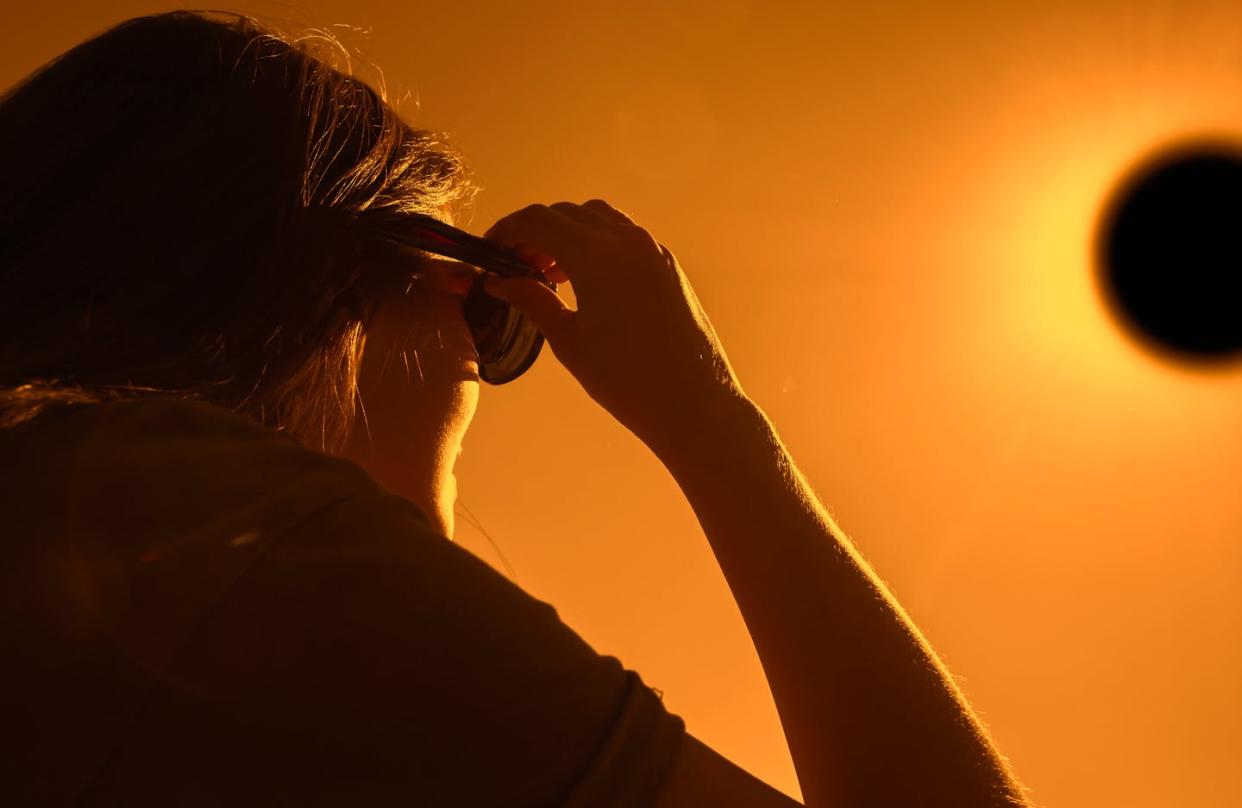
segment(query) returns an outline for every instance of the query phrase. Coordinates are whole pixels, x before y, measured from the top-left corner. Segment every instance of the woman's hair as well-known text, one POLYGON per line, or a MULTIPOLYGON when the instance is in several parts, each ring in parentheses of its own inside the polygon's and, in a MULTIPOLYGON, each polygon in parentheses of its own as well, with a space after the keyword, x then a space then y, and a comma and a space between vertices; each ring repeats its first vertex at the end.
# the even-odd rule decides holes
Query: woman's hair
POLYGON ((353 423, 357 373, 367 321, 380 298, 405 281, 390 262, 360 260, 367 251, 344 223, 353 214, 389 216, 425 212, 452 223, 478 191, 458 153, 438 133, 410 128, 376 90, 330 63, 343 50, 329 33, 284 37, 244 15, 179 11, 129 20, 55 58, 0 97, 0 277, 0 428, 29 420, 49 405, 171 394, 217 403, 328 452, 341 447, 353 423))

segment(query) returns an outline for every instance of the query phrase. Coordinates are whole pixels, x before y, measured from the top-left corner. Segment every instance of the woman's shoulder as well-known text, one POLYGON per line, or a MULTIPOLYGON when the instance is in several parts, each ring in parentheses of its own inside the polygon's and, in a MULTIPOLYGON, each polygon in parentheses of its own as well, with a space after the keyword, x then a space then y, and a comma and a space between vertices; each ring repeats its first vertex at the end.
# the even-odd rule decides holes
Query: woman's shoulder
POLYGON ((205 402, 166 396, 58 407, 8 431, 0 444, 5 466, 24 471, 4 497, 11 511, 24 511, 28 520, 45 521, 37 532, 65 534, 78 544, 95 539, 111 549, 150 555, 164 552, 170 544, 209 543, 256 531, 268 535, 282 532, 314 512, 339 501, 380 491, 378 484, 355 463, 307 448, 295 439, 229 410, 205 402))
POLYGON ((376 484, 354 463, 307 447, 294 438, 243 415, 201 400, 163 395, 66 407, 64 412, 42 416, 33 426, 37 432, 40 419, 48 421, 41 437, 48 443, 63 439, 76 443, 75 452, 80 458, 93 452, 101 456, 84 458, 120 466, 150 465, 175 474, 191 469, 206 470, 216 466, 226 466, 232 479, 239 475, 254 476, 255 465, 267 472, 278 466, 301 473, 333 474, 370 490, 376 484))
MULTIPOLYGON (((117 746, 176 666, 208 619, 236 600, 239 583, 261 575, 257 563, 342 504, 373 499, 379 486, 356 465, 310 450, 292 439, 228 411, 200 402, 163 398, 52 408, 0 436, 0 465, 17 471, 0 490, 0 508, 6 515, 6 541, 0 544, 3 613, 21 617, 0 626, 0 639, 14 654, 12 698, 0 699, 14 737, 22 737, 26 750, 6 772, 16 778, 16 794, 39 795, 30 804, 66 802, 85 785, 86 766, 117 746)), ((431 534, 430 527, 421 528, 412 505, 408 533, 431 534)), ((232 627, 239 632, 260 618, 253 614, 232 627)))
POLYGON ((44 423, 46 447, 55 433, 76 435, 77 445, 57 480, 35 484, 64 506, 61 526, 23 543, 40 551, 9 566, 22 574, 7 593, 23 625, 4 639, 20 660, 10 731, 23 738, 23 754, 10 762, 18 793, 40 804, 90 792, 86 804, 114 804, 116 795, 149 795, 152 805, 184 801, 187 787, 231 805, 290 800, 311 805, 352 788, 344 802, 386 802, 412 793, 434 804, 557 804, 572 792, 569 804, 648 804, 670 765, 685 725, 617 658, 601 655, 560 619, 553 606, 526 593, 465 550, 435 533, 411 502, 385 492, 356 467, 226 412, 193 402, 166 400, 107 406, 44 423))
POLYGON ((317 458, 331 460, 329 456, 305 447, 291 436, 266 426, 249 417, 202 400, 170 395, 154 395, 136 398, 65 407, 59 421, 66 426, 75 422, 91 434, 94 440, 121 441, 146 448, 161 447, 168 452, 190 449, 200 452, 214 448, 235 451, 243 447, 274 449, 283 448, 290 456, 299 455, 308 461, 317 458))

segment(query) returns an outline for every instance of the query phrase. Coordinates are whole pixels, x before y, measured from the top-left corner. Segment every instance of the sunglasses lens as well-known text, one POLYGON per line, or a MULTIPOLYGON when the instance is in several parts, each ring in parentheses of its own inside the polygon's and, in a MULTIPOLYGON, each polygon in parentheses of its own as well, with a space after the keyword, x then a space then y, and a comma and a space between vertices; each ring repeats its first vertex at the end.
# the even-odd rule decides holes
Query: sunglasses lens
POLYGON ((524 373, 537 359, 545 339, 525 316, 508 304, 483 293, 483 282, 476 282, 467 298, 463 309, 466 321, 473 335, 479 359, 479 374, 482 381, 495 385, 507 383, 524 373))

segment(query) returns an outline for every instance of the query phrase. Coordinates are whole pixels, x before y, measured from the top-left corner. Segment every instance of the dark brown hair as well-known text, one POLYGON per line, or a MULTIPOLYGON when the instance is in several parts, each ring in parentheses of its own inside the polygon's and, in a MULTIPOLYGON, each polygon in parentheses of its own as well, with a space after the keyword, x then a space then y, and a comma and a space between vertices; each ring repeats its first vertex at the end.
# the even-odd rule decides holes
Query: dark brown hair
POLYGON ((309 446, 331 452, 345 441, 353 422, 357 372, 367 320, 379 299, 403 279, 358 258, 357 243, 343 237, 345 213, 427 213, 452 223, 478 191, 460 157, 441 135, 405 124, 383 95, 330 62, 344 50, 327 32, 287 37, 245 15, 179 11, 131 19, 66 52, 0 96, 0 289, 0 427, 16 425, 51 405, 146 395, 178 395, 210 401, 293 435, 309 446))

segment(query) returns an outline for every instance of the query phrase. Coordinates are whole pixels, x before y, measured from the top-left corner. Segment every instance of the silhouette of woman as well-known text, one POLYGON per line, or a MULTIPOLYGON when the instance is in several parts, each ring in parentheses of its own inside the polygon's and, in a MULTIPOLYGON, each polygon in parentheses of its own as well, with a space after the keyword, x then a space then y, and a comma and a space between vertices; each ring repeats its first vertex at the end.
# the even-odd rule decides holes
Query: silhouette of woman
MULTIPOLYGON (((332 66, 326 36, 283 37, 245 16, 175 11, 127 21, 53 60, 0 98, 0 217, 0 441, 5 665, 3 786, 7 805, 785 806, 795 804, 695 739, 633 670, 595 651, 540 602, 452 543, 453 465, 478 400, 478 359, 461 303, 478 270, 368 237, 367 219, 425 214, 451 223, 476 190, 458 153, 435 133, 411 128, 367 85, 332 66)), ((1020 789, 928 645, 811 492, 765 415, 745 394, 674 255, 620 210, 594 200, 527 207, 496 222, 485 238, 514 250, 548 280, 573 283, 579 309, 567 310, 553 289, 530 278, 485 278, 484 289, 528 316, 588 394, 658 454, 692 503, 755 641, 772 688, 808 805, 1022 805, 1020 789)))

